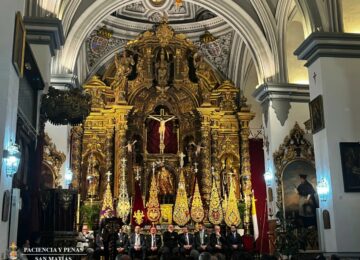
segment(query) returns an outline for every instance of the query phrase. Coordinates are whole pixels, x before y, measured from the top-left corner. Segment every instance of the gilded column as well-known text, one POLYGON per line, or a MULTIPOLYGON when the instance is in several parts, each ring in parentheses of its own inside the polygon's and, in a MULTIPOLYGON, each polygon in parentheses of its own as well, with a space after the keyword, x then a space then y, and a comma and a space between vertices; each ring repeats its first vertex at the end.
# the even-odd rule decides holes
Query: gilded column
POLYGON ((213 166, 215 171, 214 173, 216 177, 216 184, 219 191, 219 194, 221 194, 221 188, 220 177, 221 165, 220 165, 218 157, 219 153, 219 134, 218 129, 212 129, 211 134, 211 142, 212 146, 211 147, 211 159, 212 165, 210 166, 213 166))
POLYGON ((250 135, 249 122, 255 117, 255 113, 250 112, 250 107, 246 103, 247 99, 243 96, 241 97, 240 112, 237 113, 240 124, 241 148, 241 179, 245 204, 245 213, 244 220, 245 228, 248 235, 250 233, 251 213, 251 197, 252 193, 251 176, 250 164, 249 143, 249 133, 250 135))
POLYGON ((118 197, 119 193, 121 174, 122 176, 122 158, 126 158, 126 142, 127 120, 127 116, 128 112, 132 109, 132 106, 119 105, 114 106, 115 112, 115 157, 114 164, 115 162, 114 173, 115 171, 114 180, 114 197, 118 197))
POLYGON ((114 130, 112 129, 108 129, 106 132, 106 142, 105 146, 106 154, 106 167, 107 171, 113 172, 112 166, 113 162, 113 155, 114 137, 114 130))
POLYGON ((76 126, 72 127, 71 132, 71 170, 73 174, 72 185, 74 189, 78 189, 81 178, 80 174, 81 172, 81 151, 82 145, 83 129, 82 125, 78 125, 80 126, 76 126))
POLYGON ((201 107, 197 109, 201 115, 201 144, 203 148, 202 150, 200 159, 201 159, 202 170, 201 177, 201 187, 203 196, 206 201, 206 208, 208 207, 210 198, 212 180, 211 171, 211 115, 215 109, 211 107, 201 107))

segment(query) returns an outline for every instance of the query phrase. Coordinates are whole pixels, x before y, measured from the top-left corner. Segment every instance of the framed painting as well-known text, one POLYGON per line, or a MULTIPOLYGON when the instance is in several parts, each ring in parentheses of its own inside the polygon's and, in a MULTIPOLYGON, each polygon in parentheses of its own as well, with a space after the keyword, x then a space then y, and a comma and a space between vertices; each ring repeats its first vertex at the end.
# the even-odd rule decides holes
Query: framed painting
POLYGON ((319 95, 309 103, 310 115, 311 120, 312 132, 314 134, 325 128, 324 118, 323 107, 323 102, 322 95, 319 95))
POLYGON ((23 23, 22 16, 20 12, 17 12, 16 15, 15 22, 14 39, 13 46, 12 61, 15 68, 19 76, 19 77, 23 77, 24 63, 25 46, 26 36, 26 32, 25 27, 23 23))
POLYGON ((340 153, 342 165, 342 169, 344 184, 344 188, 345 192, 360 192, 360 142, 341 142, 340 145, 340 153))
POLYGON ((11 199, 10 192, 11 191, 7 190, 4 192, 3 199, 2 212, 2 216, 1 220, 4 222, 7 222, 9 218, 10 207, 11 199))
MULTIPOLYGON (((286 218, 293 218, 297 220, 303 216, 310 218, 305 218, 310 222, 311 219, 313 223, 316 221, 315 216, 315 209, 317 204, 316 189, 316 172, 314 166, 310 162, 303 160, 294 160, 287 165, 284 169, 283 174, 283 193, 284 209, 286 218)), ((307 224, 306 222, 301 224, 307 224)))

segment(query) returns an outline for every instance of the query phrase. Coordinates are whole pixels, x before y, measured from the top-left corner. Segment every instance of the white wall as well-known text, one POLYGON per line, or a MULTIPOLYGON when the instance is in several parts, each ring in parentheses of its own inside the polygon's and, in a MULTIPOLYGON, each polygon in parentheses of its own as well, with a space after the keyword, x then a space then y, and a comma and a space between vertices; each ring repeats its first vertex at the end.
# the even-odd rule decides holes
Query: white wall
POLYGON ((320 58, 309 67, 309 75, 317 74, 316 81, 311 80, 310 85, 311 100, 320 94, 323 94, 325 126, 325 129, 317 133, 313 136, 314 140, 317 176, 318 180, 322 177, 326 178, 331 187, 328 201, 320 203, 321 209, 325 209, 329 210, 331 219, 331 230, 324 230, 325 246, 324 250, 328 252, 360 252, 360 193, 345 193, 342 172, 339 143, 342 142, 360 142, 360 101, 359 103, 360 91, 359 85, 360 79, 360 59, 330 58, 320 58))
MULTIPOLYGON (((0 41, 0 80, 1 84, 0 91, 0 156, 3 157, 3 149, 9 145, 11 139, 15 141, 18 99, 19 83, 19 79, 15 70, 12 64, 12 58, 13 40, 15 16, 16 11, 20 10, 23 14, 24 6, 24 1, 2 0, 1 2, 0 15, 0 30, 1 34, 0 41)), ((3 258, 8 247, 8 239, 9 221, 5 222, 0 221, 0 257, 3 258)), ((0 209, 2 209, 3 198, 4 190, 11 190, 12 179, 6 176, 5 171, 5 167, 0 159, 1 168, 0 185, 0 209)), ((17 225, 17 223, 13 223, 12 224, 17 225)))
POLYGON ((282 126, 276 115, 275 110, 271 107, 272 103, 269 104, 269 110, 268 123, 265 129, 265 134, 268 138, 269 144, 269 154, 265 153, 265 169, 270 171, 273 175, 273 179, 272 183, 267 187, 272 187, 273 191, 273 196, 274 198, 273 203, 268 204, 269 209, 273 210, 273 219, 277 211, 276 203, 277 199, 276 171, 276 169, 273 160, 273 153, 278 151, 279 147, 284 141, 285 137, 289 135, 295 124, 297 122, 301 128, 305 130, 304 122, 310 118, 308 104, 306 103, 298 103, 292 102, 287 121, 282 126))

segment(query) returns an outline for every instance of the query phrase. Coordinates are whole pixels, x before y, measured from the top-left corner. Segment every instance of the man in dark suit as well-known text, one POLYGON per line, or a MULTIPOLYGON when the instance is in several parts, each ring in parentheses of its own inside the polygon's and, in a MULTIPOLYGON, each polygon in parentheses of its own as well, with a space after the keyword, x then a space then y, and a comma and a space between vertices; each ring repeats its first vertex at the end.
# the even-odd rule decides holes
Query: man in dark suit
POLYGON ((214 228, 214 233, 211 234, 210 239, 210 245, 212 249, 212 251, 218 258, 219 259, 224 259, 226 258, 225 255, 227 247, 226 238, 221 234, 221 230, 220 226, 216 225, 214 228))
POLYGON ((130 246, 129 251, 130 249, 130 255, 132 259, 135 259, 135 257, 139 257, 143 260, 145 259, 146 255, 146 250, 145 237, 141 234, 140 233, 140 226, 135 226, 135 228, 134 232, 130 237, 130 246))
POLYGON ((183 232, 180 236, 179 234, 179 239, 178 239, 180 255, 184 257, 187 255, 188 255, 194 259, 198 259, 199 254, 197 250, 193 248, 195 248, 195 242, 193 234, 191 234, 188 232, 188 228, 189 227, 185 226, 182 228, 183 232))
POLYGON ((95 260, 99 260, 100 258, 100 256, 105 256, 105 251, 104 244, 99 232, 97 232, 95 236, 95 245, 94 258, 95 260))
POLYGON ((227 252, 227 256, 230 260, 231 257, 236 255, 238 257, 240 254, 241 249, 242 251, 242 239, 239 233, 238 233, 235 225, 232 225, 231 228, 230 232, 227 236, 227 242, 228 248, 227 252))
POLYGON ((162 251, 163 259, 168 259, 172 256, 177 256, 179 251, 178 246, 178 233, 174 231, 174 226, 170 224, 168 227, 168 230, 163 233, 163 241, 164 247, 163 245, 162 251))
POLYGON ((210 237, 207 231, 205 226, 201 223, 197 225, 199 226, 198 227, 199 231, 195 233, 194 238, 195 236, 195 248, 199 253, 212 251, 211 250, 210 243, 210 237))
POLYGON ((153 226, 150 228, 150 232, 149 236, 147 236, 146 242, 147 256, 150 258, 159 259, 160 255, 160 249, 162 245, 162 243, 161 236, 157 234, 157 230, 155 226, 153 226))
POLYGON ((129 240, 128 236, 125 231, 124 233, 125 228, 123 225, 123 228, 119 229, 119 230, 115 244, 117 254, 116 259, 118 259, 123 255, 129 254, 128 253, 129 244, 129 240))

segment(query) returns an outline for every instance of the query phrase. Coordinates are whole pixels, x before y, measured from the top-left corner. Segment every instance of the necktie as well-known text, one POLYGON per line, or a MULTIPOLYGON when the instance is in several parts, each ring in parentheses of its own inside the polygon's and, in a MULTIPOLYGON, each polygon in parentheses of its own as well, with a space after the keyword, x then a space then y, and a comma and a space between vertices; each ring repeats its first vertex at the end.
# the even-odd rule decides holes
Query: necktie
POLYGON ((140 238, 138 234, 136 236, 136 245, 139 246, 140 244, 140 238))
POLYGON ((234 231, 233 236, 234 234, 234 239, 236 239, 236 233, 234 231))
POLYGON ((188 234, 186 234, 186 241, 187 245, 189 245, 189 241, 188 234))
POLYGON ((156 242, 155 235, 152 235, 153 242, 152 245, 154 247, 156 247, 156 242))
POLYGON ((202 246, 204 243, 204 233, 202 230, 200 234, 201 242, 200 240, 202 246))

